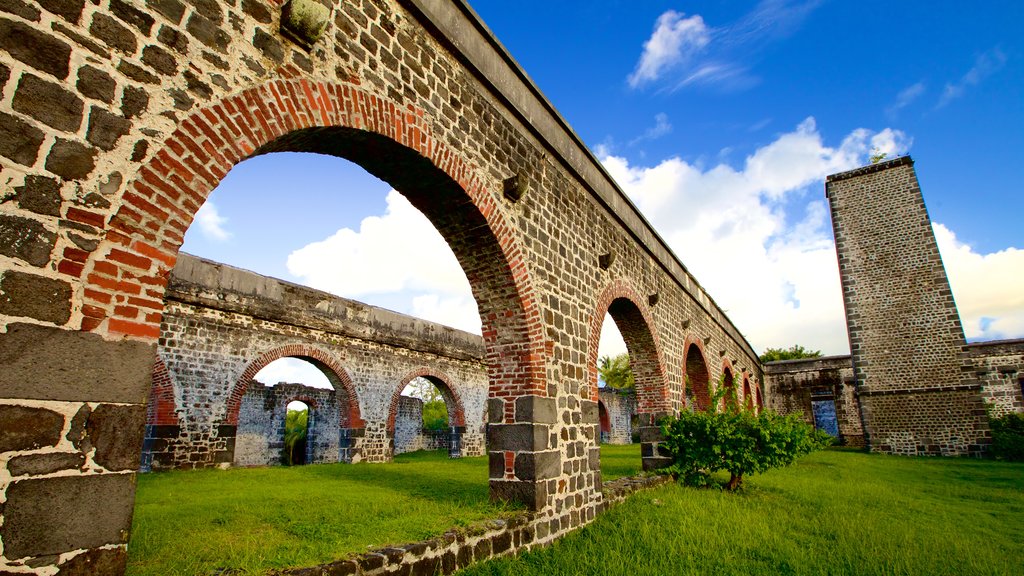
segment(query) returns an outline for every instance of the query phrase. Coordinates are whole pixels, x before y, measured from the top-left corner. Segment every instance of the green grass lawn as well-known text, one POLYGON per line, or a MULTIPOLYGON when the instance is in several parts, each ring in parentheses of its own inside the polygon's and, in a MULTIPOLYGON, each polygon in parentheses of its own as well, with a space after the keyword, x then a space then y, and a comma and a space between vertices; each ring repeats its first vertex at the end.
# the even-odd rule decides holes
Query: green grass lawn
POLYGON ((547 548, 512 558, 488 562, 460 572, 462 576, 497 575, 580 575, 775 574, 938 575, 945 574, 1024 575, 1024 465, 963 459, 905 458, 828 450, 810 455, 789 468, 746 479, 744 493, 734 494, 671 485, 634 495, 590 525, 547 548))
MULTIPOLYGON (((390 464, 348 464, 220 470, 181 471, 139 475, 132 536, 129 546, 128 574, 160 576, 210 574, 229 568, 257 575, 271 568, 316 565, 367 549, 428 539, 452 528, 501 516, 507 509, 490 504, 486 457, 449 460, 445 452, 419 452, 400 455, 390 464)), ((639 445, 602 447, 603 477, 609 479, 635 474, 640 468, 639 445)))

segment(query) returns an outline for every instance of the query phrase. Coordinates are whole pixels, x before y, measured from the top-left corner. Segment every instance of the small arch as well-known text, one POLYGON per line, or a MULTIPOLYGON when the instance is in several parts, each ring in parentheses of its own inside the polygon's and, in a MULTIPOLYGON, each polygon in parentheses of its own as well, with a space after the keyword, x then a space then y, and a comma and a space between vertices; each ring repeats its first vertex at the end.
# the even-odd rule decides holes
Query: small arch
POLYGON ((619 279, 612 282, 599 297, 590 321, 589 330, 587 366, 588 374, 588 388, 582 395, 594 401, 598 401, 598 375, 597 364, 601 330, 605 314, 611 315, 626 345, 637 391, 638 412, 647 414, 668 413, 671 409, 669 392, 654 323, 646 306, 642 305, 643 300, 625 279, 619 279))
POLYGON ((756 398, 755 400, 758 414, 764 410, 764 404, 762 390, 760 384, 755 386, 755 392, 756 398))
POLYGON ((387 427, 387 433, 393 437, 395 430, 395 422, 402 391, 413 379, 421 377, 429 381, 436 387, 443 397, 448 410, 449 422, 449 427, 461 428, 465 426, 465 414, 461 398, 453 384, 453 380, 441 371, 425 367, 420 367, 407 374, 401 381, 392 396, 389 407, 387 427))
POLYGON ((684 388, 688 405, 694 410, 706 411, 711 408, 710 370, 707 364, 702 340, 698 338, 687 337, 684 347, 684 388))
POLYGON ((160 425, 179 426, 179 421, 173 383, 167 367, 162 358, 157 357, 152 370, 152 384, 147 405, 147 425, 160 425))
POLYGON ((720 403, 722 409, 729 407, 736 409, 739 407, 738 400, 735 388, 735 372, 730 360, 724 358, 722 366, 722 384, 724 389, 724 393, 720 403))
POLYGON ((751 389, 751 382, 748 374, 744 371, 742 376, 743 394, 743 401, 744 405, 747 410, 754 410, 754 401, 751 389))
POLYGON ((600 442, 603 443, 607 442, 611 434, 611 425, 608 411, 603 401, 598 400, 599 419, 600 427, 600 442))
POLYGON ((300 394, 288 398, 284 403, 285 411, 284 425, 282 432, 283 443, 281 461, 285 460, 284 452, 287 448, 288 440, 288 415, 291 411, 291 405, 296 402, 304 404, 307 410, 305 433, 298 452, 300 456, 297 460, 294 453, 289 454, 287 464, 292 465, 304 465, 313 463, 315 459, 316 436, 318 431, 315 425, 315 413, 318 408, 316 401, 308 396, 300 394))
POLYGON ((365 424, 362 419, 356 390, 348 374, 336 359, 330 354, 318 348, 305 344, 293 344, 276 348, 265 352, 250 362, 236 382, 229 397, 224 424, 238 426, 238 416, 244 394, 249 385, 260 370, 272 362, 281 358, 294 357, 311 363, 323 372, 336 391, 339 408, 339 422, 341 428, 363 428, 365 424))

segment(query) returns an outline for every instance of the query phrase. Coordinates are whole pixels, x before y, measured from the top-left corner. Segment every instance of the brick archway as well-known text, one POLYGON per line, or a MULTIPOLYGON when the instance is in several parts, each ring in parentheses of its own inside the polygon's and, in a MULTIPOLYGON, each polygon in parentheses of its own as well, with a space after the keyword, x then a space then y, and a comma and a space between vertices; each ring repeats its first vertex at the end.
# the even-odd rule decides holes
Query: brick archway
POLYGON ((725 391, 719 403, 720 408, 723 409, 730 407, 738 408, 739 406, 736 390, 736 373, 731 361, 727 358, 723 358, 721 371, 722 375, 720 383, 725 391))
POLYGON ((654 323, 641 298, 625 279, 617 279, 605 288, 598 300, 589 324, 588 353, 587 363, 589 389, 582 395, 598 401, 598 353, 601 330, 606 313, 611 315, 622 336, 627 348, 637 391, 638 413, 645 414, 667 413, 671 411, 669 392, 657 335, 654 330, 654 323))
POLYGON ((439 391, 443 397, 448 410, 449 426, 454 427, 465 427, 465 413, 462 401, 453 380, 443 372, 425 367, 421 367, 409 373, 402 379, 392 395, 389 406, 387 425, 387 432, 393 436, 400 397, 402 392, 409 383, 416 378, 423 377, 432 383, 439 391))
POLYGON ((152 342, 158 337, 168 273, 175 261, 185 233, 206 197, 235 164, 255 155, 279 151, 303 151, 329 154, 349 159, 402 192, 431 221, 451 247, 468 278, 480 311, 492 392, 507 397, 523 394, 546 395, 542 325, 527 266, 511 223, 507 222, 499 205, 475 167, 467 164, 458 153, 432 135, 432 120, 412 105, 402 106, 349 85, 299 79, 277 79, 223 99, 189 114, 127 186, 122 204, 109 221, 104 241, 85 263, 73 262, 75 274, 85 280, 79 329, 152 342))
POLYGON ((743 398, 742 402, 745 409, 752 410, 754 409, 754 400, 752 395, 750 378, 748 373, 745 370, 742 375, 743 394, 743 398))
POLYGON ((341 428, 363 428, 365 424, 361 417, 359 402, 353 383, 347 372, 332 355, 316 347, 304 344, 294 344, 276 348, 265 352, 249 363, 232 388, 227 404, 224 424, 237 427, 240 407, 246 390, 257 373, 272 362, 279 359, 289 357, 297 358, 311 363, 323 372, 336 390, 339 408, 339 422, 341 428))
POLYGON ((689 401, 692 392, 693 409, 705 411, 711 408, 710 369, 706 361, 703 342, 700 338, 689 336, 685 339, 683 363, 684 369, 684 394, 689 401))
POLYGON ((152 384, 147 405, 147 424, 158 426, 179 426, 179 421, 177 410, 177 405, 174 395, 174 386, 166 365, 161 358, 157 357, 153 367, 152 378, 152 384))

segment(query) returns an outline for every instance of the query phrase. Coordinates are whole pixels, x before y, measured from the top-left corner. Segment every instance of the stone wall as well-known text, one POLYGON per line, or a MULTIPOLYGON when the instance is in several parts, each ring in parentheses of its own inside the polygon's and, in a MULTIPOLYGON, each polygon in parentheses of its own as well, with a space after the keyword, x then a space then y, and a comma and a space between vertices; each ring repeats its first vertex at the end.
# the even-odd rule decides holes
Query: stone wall
POLYGON ((982 453, 990 438, 980 382, 964 367, 965 338, 910 156, 903 157, 827 177, 826 194, 830 203, 854 370, 866 442, 872 451, 906 454, 962 455, 982 453))
MULTIPOLYGON (((454 457, 461 456, 461 450, 452 451, 450 429, 440 430, 429 430, 423 427, 423 401, 417 398, 402 396, 399 401, 395 422, 394 441, 394 454, 426 450, 449 450, 450 455, 454 457)), ((472 455, 483 453, 474 449, 472 455)))
POLYGON ((282 464, 282 452, 285 448, 284 435, 288 403, 296 400, 304 402, 309 408, 304 462, 308 464, 336 462, 340 460, 339 425, 338 417, 339 411, 335 391, 296 384, 282 383, 270 386, 255 381, 246 388, 239 412, 233 462, 237 466, 262 466, 282 464))
POLYGON ((850 355, 820 358, 772 362, 765 364, 765 385, 769 408, 781 414, 800 414, 807 423, 815 425, 814 402, 824 403, 834 407, 840 443, 844 445, 863 446, 864 440, 852 364, 850 355))
POLYGON ((967 363, 975 378, 983 383, 982 397, 990 409, 990 414, 995 417, 1012 412, 1024 412, 1024 360, 1024 339, 973 343, 966 346, 967 363))
POLYGON ((601 435, 601 442, 612 444, 629 444, 633 442, 633 418, 636 414, 636 397, 632 394, 625 394, 603 387, 599 392, 601 435))
MULTIPOLYGON (((74 414, 84 410, 117 413, 133 436, 134 464, 139 461, 160 324, 210 331, 266 322, 235 311, 189 318, 188 302, 163 304, 169 273, 197 209, 233 165, 256 154, 290 151, 334 154, 355 162, 405 195, 436 227, 464 269, 480 310, 488 391, 490 484, 493 497, 517 501, 565 531, 592 520, 602 500, 598 462, 596 353, 602 319, 610 311, 635 356, 645 467, 661 464, 655 418, 683 407, 683 349, 687 342, 700 342, 713 383, 726 367, 759 383, 762 377, 756 355, 739 331, 639 213, 568 125, 467 4, 460 0, 363 0, 324 3, 319 36, 292 20, 280 0, 41 2, 6 2, 0 16, 0 166, 3 176, 0 211, 0 404, 12 410, 41 408, 57 414, 40 434, 63 438, 74 414)), ((4 500, 0 569, 34 573, 79 570, 86 561, 115 573, 123 563, 133 498, 133 466, 123 470, 100 466, 0 476, 4 500), (65 485, 55 497, 47 497, 55 481, 65 485)), ((207 445, 195 464, 225 461, 232 435, 231 415, 242 399, 231 388, 247 364, 280 353, 250 344, 206 350, 194 359, 161 355, 174 379, 223 368, 216 391, 229 396, 230 410, 218 408, 224 398, 195 391, 181 404, 180 433, 207 445), (192 421, 194 405, 219 415, 211 421, 192 421)), ((363 456, 388 454, 387 430, 365 426, 355 441, 363 456)), ((350 384, 338 377, 338 403, 352 405, 349 384, 374 386, 370 370, 353 370, 350 384)), ((297 353, 303 336, 281 326, 273 344, 297 353)), ((328 366, 339 359, 317 347, 301 351, 328 366)), ((382 358, 381 349, 351 349, 349 358, 382 358)), ((374 417, 386 412, 376 400, 355 403, 374 417)), ((419 352, 406 356, 409 365, 420 365, 419 352)), ((357 423, 354 409, 338 419, 357 423)))

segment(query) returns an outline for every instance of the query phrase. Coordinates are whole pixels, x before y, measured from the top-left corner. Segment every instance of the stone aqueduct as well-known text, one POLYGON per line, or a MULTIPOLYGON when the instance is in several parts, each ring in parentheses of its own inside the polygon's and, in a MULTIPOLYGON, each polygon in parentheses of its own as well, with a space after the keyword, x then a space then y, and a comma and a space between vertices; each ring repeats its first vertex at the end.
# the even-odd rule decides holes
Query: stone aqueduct
POLYGON ((427 216, 452 248, 470 283, 481 315, 488 393, 490 484, 492 497, 520 501, 537 513, 536 543, 546 541, 593 519, 602 504, 595 363, 601 323, 609 311, 623 334, 635 369, 645 467, 661 463, 653 419, 684 407, 684 375, 691 375, 694 403, 707 402, 707 384, 724 374, 759 391, 762 377, 756 353, 621 192, 590 152, 462 0, 371 0, 317 3, 312 0, 139 0, 40 0, 5 2, 0 20, 0 157, 4 187, 0 250, 0 430, 3 553, 0 570, 82 572, 119 570, 124 560, 156 347, 165 310, 168 276, 197 208, 232 166, 247 157, 278 151, 318 152, 347 158, 389 183, 427 216), (307 19, 311 13, 326 16, 319 40, 307 19))

